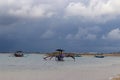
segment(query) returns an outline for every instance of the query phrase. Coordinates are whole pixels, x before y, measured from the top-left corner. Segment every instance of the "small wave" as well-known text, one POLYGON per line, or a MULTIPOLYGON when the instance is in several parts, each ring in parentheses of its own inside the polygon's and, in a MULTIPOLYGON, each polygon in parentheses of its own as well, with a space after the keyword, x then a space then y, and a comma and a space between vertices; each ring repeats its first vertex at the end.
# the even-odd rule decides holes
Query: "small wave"
POLYGON ((15 65, 7 65, 10 66, 17 66, 15 65))

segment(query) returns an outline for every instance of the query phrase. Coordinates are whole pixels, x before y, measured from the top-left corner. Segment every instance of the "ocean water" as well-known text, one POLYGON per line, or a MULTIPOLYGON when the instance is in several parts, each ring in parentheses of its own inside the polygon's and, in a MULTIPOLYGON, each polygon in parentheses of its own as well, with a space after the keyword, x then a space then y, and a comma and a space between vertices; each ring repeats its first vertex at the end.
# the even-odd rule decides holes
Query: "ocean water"
POLYGON ((36 69, 43 70, 51 70, 58 69, 64 67, 74 66, 81 67, 98 67, 102 66, 102 67, 106 66, 119 65, 120 63, 120 57, 107 57, 103 58, 87 57, 76 57, 76 58, 75 62, 72 58, 64 58, 65 61, 62 62, 56 61, 55 60, 53 57, 52 60, 45 60, 42 58, 46 56, 45 55, 37 54, 28 54, 24 56, 26 57, 15 57, 9 56, 12 54, 0 54, 0 70, 5 70, 9 69, 7 70, 11 69, 9 70, 13 69, 18 70, 16 69, 27 70, 25 69, 30 70, 38 70, 36 69))

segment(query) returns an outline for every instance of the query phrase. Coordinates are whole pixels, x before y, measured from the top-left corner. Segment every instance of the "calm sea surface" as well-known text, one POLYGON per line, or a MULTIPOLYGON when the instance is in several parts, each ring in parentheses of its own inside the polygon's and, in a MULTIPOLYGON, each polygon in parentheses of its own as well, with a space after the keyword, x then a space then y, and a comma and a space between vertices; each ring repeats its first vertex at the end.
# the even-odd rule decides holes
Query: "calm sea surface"
POLYGON ((63 67, 73 66, 84 67, 92 67, 105 66, 109 66, 116 65, 120 64, 120 57, 107 57, 103 58, 87 57, 76 57, 76 61, 75 61, 71 58, 64 58, 65 61, 61 62, 55 61, 54 57, 52 60, 47 59, 49 60, 45 60, 42 58, 46 55, 36 54, 29 54, 24 56, 26 57, 11 57, 11 55, 9 54, 0 54, 0 70, 9 69, 35 69, 44 70, 57 69, 63 67))

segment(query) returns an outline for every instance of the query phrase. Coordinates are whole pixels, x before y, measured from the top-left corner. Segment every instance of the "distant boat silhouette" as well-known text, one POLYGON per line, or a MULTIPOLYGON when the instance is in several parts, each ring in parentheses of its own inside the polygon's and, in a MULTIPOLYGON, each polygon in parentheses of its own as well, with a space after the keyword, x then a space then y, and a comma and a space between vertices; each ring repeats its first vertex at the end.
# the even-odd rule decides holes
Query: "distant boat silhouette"
POLYGON ((14 54, 15 57, 24 57, 23 51, 16 51, 14 54))
POLYGON ((96 54, 95 57, 98 58, 104 58, 104 55, 102 54, 96 54))

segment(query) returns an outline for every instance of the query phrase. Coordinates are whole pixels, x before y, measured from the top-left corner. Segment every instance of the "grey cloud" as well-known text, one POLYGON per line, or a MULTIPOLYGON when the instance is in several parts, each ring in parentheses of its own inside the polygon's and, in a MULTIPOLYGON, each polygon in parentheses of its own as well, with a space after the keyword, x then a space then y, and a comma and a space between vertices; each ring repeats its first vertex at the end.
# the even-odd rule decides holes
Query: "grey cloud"
POLYGON ((5 1, 7 0, 3 1, 1 4, 3 5, 0 6, 0 10, 1 10, 3 14, 7 14, 12 16, 23 17, 23 18, 26 17, 38 18, 41 17, 49 17, 53 15, 54 13, 52 10, 53 7, 49 4, 37 3, 35 2, 37 1, 29 0, 31 1, 25 0, 18 1, 14 0, 10 1, 12 0, 9 0, 5 1))
POLYGON ((101 1, 94 0, 90 0, 88 5, 85 4, 81 2, 73 2, 69 3, 69 4, 66 8, 66 16, 70 17, 73 16, 81 17, 87 20, 102 21, 107 21, 112 19, 115 18, 120 15, 120 11, 118 7, 120 6, 119 2, 120 4, 119 0, 113 0, 115 1, 109 0, 99 0, 101 1))
POLYGON ((111 41, 116 40, 114 41, 119 40, 120 40, 120 29, 119 28, 115 28, 117 29, 114 29, 107 33, 109 34, 105 35, 107 36, 103 35, 103 39, 107 39, 111 41))
POLYGON ((97 38, 97 37, 96 33, 97 34, 102 30, 97 26, 94 27, 90 26, 88 27, 79 27, 77 32, 75 34, 71 34, 71 33, 66 36, 66 39, 70 39, 71 41, 71 39, 76 40, 80 40, 78 39, 85 40, 83 39, 93 40, 97 38))
POLYGON ((46 39, 53 38, 56 33, 50 30, 47 30, 46 32, 42 34, 41 38, 46 39))
POLYGON ((10 25, 15 23, 19 21, 20 20, 16 17, 7 15, 1 15, 0 18, 0 25, 1 27, 4 26, 10 25))

